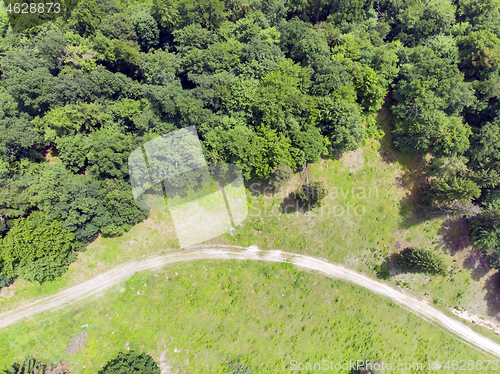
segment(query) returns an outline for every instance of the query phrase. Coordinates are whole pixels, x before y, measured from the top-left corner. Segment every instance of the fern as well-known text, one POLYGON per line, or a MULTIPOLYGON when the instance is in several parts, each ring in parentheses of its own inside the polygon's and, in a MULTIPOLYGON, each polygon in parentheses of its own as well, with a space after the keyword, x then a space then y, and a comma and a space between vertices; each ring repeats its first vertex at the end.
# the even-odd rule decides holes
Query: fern
POLYGON ((88 337, 88 335, 86 331, 82 331, 82 332, 74 334, 68 345, 66 349, 66 353, 73 355, 77 353, 81 348, 85 347, 86 341, 88 337))

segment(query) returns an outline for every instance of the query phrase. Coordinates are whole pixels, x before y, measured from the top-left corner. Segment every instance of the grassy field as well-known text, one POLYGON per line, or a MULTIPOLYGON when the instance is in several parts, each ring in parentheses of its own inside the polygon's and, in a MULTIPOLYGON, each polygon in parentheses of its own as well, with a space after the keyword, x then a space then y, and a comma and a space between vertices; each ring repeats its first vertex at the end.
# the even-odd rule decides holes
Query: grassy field
MULTIPOLYGON (((300 288, 293 287, 284 279, 270 277, 268 287, 257 265, 245 265, 248 271, 240 269, 239 282, 219 276, 218 280, 201 280, 205 273, 193 264, 197 280, 173 278, 187 282, 169 293, 164 287, 178 285, 167 272, 155 278, 150 274, 134 278, 124 287, 109 293, 105 300, 88 303, 84 307, 51 317, 48 313, 36 318, 44 322, 18 324, 0 332, 2 365, 33 351, 49 360, 64 359, 64 346, 77 326, 89 323, 89 348, 72 359, 78 370, 105 362, 127 343, 153 353, 157 359, 164 350, 168 361, 180 372, 203 372, 203 365, 208 365, 210 372, 225 372, 223 357, 236 355, 253 367, 266 372, 265 366, 284 369, 291 358, 303 362, 332 354, 337 361, 350 357, 393 361, 397 358, 393 352, 402 349, 401 358, 408 360, 427 354, 429 360, 443 359, 453 353, 464 352, 466 357, 479 357, 473 351, 404 310, 353 286, 305 274, 300 288), (296 293, 295 299, 307 300, 297 304, 272 304, 276 298, 257 301, 246 297, 219 298, 260 282, 261 291, 282 288, 284 294, 296 293), (205 283, 232 284, 226 293, 213 287, 208 295, 199 287, 205 283), (332 283, 342 302, 324 304, 325 294, 332 295, 332 283), (259 304, 266 313, 250 317, 244 308, 259 304), (150 287, 158 287, 157 297, 136 306, 135 300, 153 297, 150 287), (136 294, 137 286, 144 281, 148 285, 143 297, 136 294), (265 329, 264 318, 282 327, 265 329), (344 344, 332 331, 341 332, 344 344), (178 354, 172 351, 175 346, 183 348, 178 354), (206 301, 216 295, 215 304, 206 301), (263 281, 253 283, 253 275, 263 281), (234 344, 232 338, 245 339, 234 344), (256 348, 258 337, 264 341, 256 348), (51 349, 43 350, 53 340, 51 349), (161 322, 172 319, 172 325, 161 322), (231 322, 232 329, 223 329, 231 322)), ((294 202, 289 196, 298 186, 301 177, 297 174, 284 190, 275 194, 265 192, 266 183, 248 184, 249 217, 232 235, 228 233, 204 244, 256 245, 263 249, 275 249, 312 255, 342 264, 376 277, 377 267, 386 263, 389 256, 410 245, 431 249, 445 258, 451 272, 446 277, 431 277, 422 275, 396 274, 386 281, 433 302, 434 306, 451 315, 449 307, 465 308, 479 315, 496 316, 500 309, 497 274, 490 272, 479 262, 471 258, 468 233, 461 220, 450 220, 445 217, 424 219, 416 210, 417 189, 424 173, 423 160, 417 154, 397 154, 392 149, 390 135, 386 135, 381 141, 370 140, 365 146, 338 159, 324 159, 310 167, 309 179, 323 181, 330 188, 324 209, 301 213, 294 210, 294 202)), ((96 239, 61 278, 42 286, 20 281, 1 291, 0 312, 15 306, 77 284, 120 263, 152 253, 164 253, 177 250, 178 244, 170 216, 167 212, 154 214, 121 237, 96 239)), ((390 114, 383 108, 377 120, 389 134, 390 114)), ((500 340, 493 331, 474 325, 469 326, 496 341, 500 340)), ((226 270, 237 265, 216 265, 226 270)), ((189 264, 175 269, 189 269, 189 264)))
MULTIPOLYGON (((133 349, 150 353, 157 362, 170 367, 172 373, 233 373, 236 362, 256 373, 278 373, 293 372, 292 360, 301 363, 329 362, 338 363, 360 360, 377 361, 386 363, 423 363, 424 370, 418 372, 427 373, 429 362, 438 362, 442 365, 448 360, 481 360, 490 359, 433 326, 387 300, 358 287, 317 275, 299 271, 290 264, 269 264, 257 262, 217 261, 200 261, 169 266, 164 271, 139 273, 125 283, 100 298, 54 313, 46 313, 0 331, 0 369, 29 353, 47 362, 64 360, 72 366, 75 373, 96 373, 100 367, 119 352, 133 349), (87 346, 73 356, 65 354, 65 348, 72 335, 83 330, 88 332, 87 346), (234 363, 232 368, 225 361, 234 363)), ((331 372, 350 373, 349 369, 331 372)), ((403 370, 397 372, 408 373, 417 371, 403 370)))
POLYGON ((398 154, 391 148, 389 111, 381 110, 378 120, 387 134, 381 142, 373 141, 356 151, 346 154, 340 159, 323 160, 311 166, 309 179, 323 181, 329 188, 329 194, 323 207, 304 214, 286 208, 287 204, 291 207, 293 200, 287 198, 297 187, 301 179, 297 176, 284 191, 273 195, 264 193, 266 184, 249 185, 250 214, 244 225, 237 228, 234 237, 225 235, 233 243, 243 245, 255 244, 264 249, 281 249, 321 257, 376 276, 376 267, 388 262, 390 256, 408 246, 417 246, 434 251, 443 257, 451 272, 445 277, 433 277, 411 274, 397 274, 388 281, 420 296, 432 299, 438 308, 447 306, 468 309, 480 315, 496 315, 500 309, 500 303, 496 300, 498 291, 496 278, 486 277, 488 270, 482 262, 472 259, 469 232, 461 219, 454 220, 446 217, 426 217, 416 209, 418 189, 425 171, 424 162, 418 154, 398 154))

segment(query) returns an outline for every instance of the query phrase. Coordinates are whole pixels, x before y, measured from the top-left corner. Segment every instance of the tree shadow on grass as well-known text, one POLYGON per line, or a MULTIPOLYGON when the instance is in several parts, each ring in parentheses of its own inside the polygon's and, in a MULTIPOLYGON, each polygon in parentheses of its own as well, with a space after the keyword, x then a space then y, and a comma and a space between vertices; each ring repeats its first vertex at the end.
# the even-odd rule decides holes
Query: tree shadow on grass
POLYGON ((397 161, 399 153, 395 149, 393 143, 392 137, 393 125, 393 116, 389 106, 386 103, 379 111, 376 117, 377 124, 379 125, 381 129, 384 133, 384 135, 380 141, 380 147, 378 152, 382 160, 387 164, 391 165, 397 161))
POLYGON ((397 264, 400 253, 392 253, 386 258, 384 260, 380 265, 375 266, 376 275, 378 279, 387 280, 392 276, 397 274, 401 272, 397 264))
POLYGON ((470 271, 472 280, 478 281, 485 276, 490 272, 490 267, 487 265, 485 253, 481 251, 470 251, 466 257, 463 262, 463 267, 470 271))
POLYGON ((399 203, 399 214, 401 218, 401 221, 398 228, 407 229, 420 224, 434 217, 432 216, 434 215, 427 213, 423 207, 414 203, 414 200, 410 193, 401 199, 399 203))
POLYGON ((268 181, 262 180, 252 180, 254 181, 249 181, 245 183, 245 185, 248 189, 253 197, 260 196, 266 196, 270 195, 276 191, 270 186, 270 185, 268 181))
POLYGON ((280 205, 280 212, 284 214, 297 213, 301 213, 306 214, 310 211, 316 207, 300 201, 296 196, 296 191, 289 194, 285 197, 280 205))
POLYGON ((451 254, 455 254, 462 251, 470 249, 472 243, 470 235, 469 228, 464 217, 454 217, 452 218, 448 218, 441 227, 438 232, 441 236, 442 235, 446 250, 451 254))
POLYGON ((398 182, 407 192, 405 196, 400 202, 400 214, 403 219, 400 225, 400 228, 408 228, 420 224, 425 221, 436 217, 436 215, 426 209, 420 203, 420 191, 427 181, 427 170, 426 163, 423 157, 417 153, 413 153, 410 159, 410 154, 405 155, 404 160, 400 160, 404 170, 402 175, 398 182))
POLYGON ((347 153, 348 152, 338 151, 330 154, 322 155, 321 154, 321 159, 324 160, 333 160, 337 161, 341 160, 345 153, 347 153))
POLYGON ((399 228, 409 228, 419 224, 429 219, 425 211, 419 205, 419 193, 421 188, 425 183, 427 179, 427 172, 426 163, 424 157, 418 153, 400 153, 395 149, 392 138, 393 122, 394 118, 390 108, 392 100, 392 92, 388 92, 384 104, 377 114, 376 121, 385 134, 381 140, 378 152, 382 160, 387 164, 392 165, 397 162, 402 166, 403 172, 401 177, 396 178, 396 185, 404 188, 407 192, 406 196, 400 201, 400 215, 403 218, 399 228))
POLYGON ((296 213, 298 212, 302 213, 306 213, 311 210, 311 207, 301 202, 296 197, 296 192, 294 191, 287 195, 284 199, 280 205, 280 212, 284 214, 296 213))
POLYGON ((488 315, 495 318, 495 320, 500 321, 500 273, 495 273, 486 281, 484 289, 487 291, 484 299, 487 305, 487 311, 488 315))

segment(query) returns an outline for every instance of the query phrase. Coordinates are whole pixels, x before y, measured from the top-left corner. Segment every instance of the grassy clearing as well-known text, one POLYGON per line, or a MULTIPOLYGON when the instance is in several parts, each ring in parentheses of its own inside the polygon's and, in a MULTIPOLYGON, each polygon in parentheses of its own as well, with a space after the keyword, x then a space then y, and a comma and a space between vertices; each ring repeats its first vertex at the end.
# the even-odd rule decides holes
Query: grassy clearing
POLYGON ((120 263, 139 258, 147 254, 178 249, 178 242, 169 215, 165 213, 153 213, 148 219, 133 227, 130 231, 119 237, 111 238, 100 237, 88 246, 86 251, 79 254, 77 262, 71 264, 67 273, 62 277, 42 285, 17 280, 9 289, 14 290, 14 297, 8 298, 0 298, 0 311, 10 309, 27 301, 55 293, 62 289, 78 284, 120 263))
POLYGON ((323 181, 330 191, 324 207, 305 213, 293 210, 294 201, 290 196, 300 181, 297 175, 283 191, 273 195, 266 193, 266 183, 249 185, 250 214, 245 223, 236 229, 234 238, 226 234, 227 239, 237 244, 244 245, 256 244, 263 249, 282 249, 324 258, 375 276, 375 268, 384 264, 390 256, 408 246, 417 246, 432 250, 444 257, 451 273, 444 277, 430 277, 423 275, 399 274, 388 281, 415 294, 432 300, 438 308, 448 311, 448 307, 464 308, 481 315, 497 315, 500 310, 495 283, 487 275, 482 262, 471 259, 470 238, 462 220, 423 217, 415 207, 418 197, 418 190, 425 172, 423 159, 417 154, 397 154, 391 146, 390 125, 390 112, 383 107, 377 119, 387 135, 379 142, 371 140, 365 147, 345 155, 340 159, 323 160, 311 166, 310 179, 323 181))
MULTIPOLYGON (((231 369, 220 357, 227 360, 236 359, 255 373, 278 373, 292 372, 290 362, 320 362, 324 360, 343 363, 352 360, 376 360, 393 363, 420 362, 424 363, 457 359, 483 360, 488 358, 442 331, 394 304, 363 289, 343 282, 296 270, 291 264, 270 264, 255 262, 221 261, 200 261, 169 266, 162 272, 148 272, 140 273, 102 297, 55 313, 47 313, 0 331, 0 369, 29 353, 47 361, 64 360, 72 365, 75 373, 96 373, 101 365, 128 347, 147 352, 158 362, 163 354, 173 373, 233 373, 231 369), (87 347, 73 356, 66 355, 64 350, 72 335, 87 328, 89 336, 87 347)), ((413 371, 398 371, 405 374, 413 371)))
MULTIPOLYGON (((398 154, 391 148, 390 127, 390 113, 384 107, 377 119, 387 134, 381 141, 369 141, 365 146, 338 159, 325 159, 311 166, 309 177, 314 180, 322 180, 330 188, 325 207, 307 213, 295 212, 296 205, 289 195, 298 187, 298 175, 278 194, 265 193, 266 184, 252 184, 248 186, 249 215, 243 225, 237 227, 233 235, 227 233, 204 244, 235 244, 245 246, 255 244, 264 249, 277 249, 321 257, 335 263, 340 263, 376 277, 375 267, 383 264, 389 256, 407 246, 418 246, 433 250, 442 255, 451 270, 447 277, 430 277, 422 275, 398 274, 387 281, 393 285, 397 285, 418 296, 425 297, 438 308, 449 313, 448 306, 465 308, 477 314, 495 316, 500 310, 495 279, 486 274, 479 262, 471 260, 467 244, 468 234, 460 221, 442 218, 424 219, 417 214, 415 207, 417 192, 424 171, 422 158, 414 154, 398 154)), ((168 213, 156 213, 119 238, 97 238, 63 277, 42 286, 17 281, 11 289, 15 292, 14 297, 0 299, 0 311, 10 309, 22 303, 79 283, 117 264, 152 253, 171 251, 179 246, 171 219, 168 213)), ((497 342, 499 338, 483 328, 482 333, 489 335, 497 342)))

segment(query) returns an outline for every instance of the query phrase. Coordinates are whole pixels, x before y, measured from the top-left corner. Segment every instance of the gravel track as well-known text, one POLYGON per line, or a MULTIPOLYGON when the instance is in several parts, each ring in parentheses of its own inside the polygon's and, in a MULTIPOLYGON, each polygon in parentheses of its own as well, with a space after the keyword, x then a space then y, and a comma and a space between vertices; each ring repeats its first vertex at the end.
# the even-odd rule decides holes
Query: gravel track
POLYGON ((22 320, 27 319, 43 311, 56 310, 94 296, 100 295, 113 286, 118 285, 138 272, 146 270, 157 270, 174 263, 201 260, 224 259, 251 260, 258 260, 270 262, 289 262, 304 270, 319 272, 325 276, 350 282, 365 288, 377 294, 388 297, 395 303, 440 328, 455 338, 485 354, 500 358, 500 345, 476 332, 461 322, 432 307, 426 302, 409 295, 386 284, 370 278, 356 271, 329 262, 318 258, 279 251, 262 251, 253 246, 246 248, 230 246, 196 246, 174 253, 158 256, 154 256, 138 261, 129 261, 102 273, 87 281, 52 295, 5 312, 0 314, 0 328, 4 328, 22 320))

